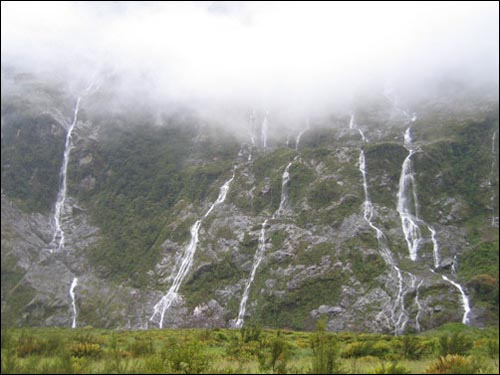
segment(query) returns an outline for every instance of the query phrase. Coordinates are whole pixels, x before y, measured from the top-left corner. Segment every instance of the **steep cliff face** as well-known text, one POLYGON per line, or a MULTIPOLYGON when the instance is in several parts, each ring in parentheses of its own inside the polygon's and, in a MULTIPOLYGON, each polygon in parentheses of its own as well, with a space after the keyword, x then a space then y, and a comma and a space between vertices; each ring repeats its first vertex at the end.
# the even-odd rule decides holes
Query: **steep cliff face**
POLYGON ((67 131, 74 111, 75 98, 55 84, 43 91, 32 90, 37 81, 17 76, 17 92, 2 93, 2 324, 71 326, 73 316, 71 286, 74 279, 79 278, 74 294, 78 326, 119 327, 218 327, 257 323, 267 326, 311 329, 319 318, 327 317, 329 330, 383 331, 397 333, 429 329, 453 320, 480 326, 498 322, 498 98, 484 94, 448 94, 402 107, 390 97, 379 95, 355 105, 351 114, 311 118, 295 131, 273 132, 273 114, 255 113, 249 120, 250 137, 242 137, 185 110, 167 114, 150 107, 105 107, 111 98, 102 86, 81 100, 67 168, 67 195, 59 221, 65 236, 63 249, 54 249, 54 206, 57 200, 67 131), (175 282, 179 285, 162 314, 155 314, 161 301, 175 282))

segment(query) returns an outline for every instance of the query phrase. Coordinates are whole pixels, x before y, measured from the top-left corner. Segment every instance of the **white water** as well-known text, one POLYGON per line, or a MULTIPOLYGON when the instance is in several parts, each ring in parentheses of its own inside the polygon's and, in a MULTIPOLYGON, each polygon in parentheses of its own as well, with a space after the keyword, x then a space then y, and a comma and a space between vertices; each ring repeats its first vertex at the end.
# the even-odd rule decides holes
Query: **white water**
POLYGON ((391 320, 396 334, 402 333, 409 319, 404 306, 404 297, 406 293, 404 289, 404 281, 402 273, 400 269, 396 264, 388 247, 386 238, 382 230, 373 224, 372 220, 374 213, 373 205, 370 199, 367 185, 366 166, 364 151, 361 149, 359 159, 359 169, 362 175, 363 181, 363 187, 365 196, 364 207, 364 218, 371 228, 375 230, 380 253, 386 264, 392 267, 396 275, 398 287, 398 290, 391 314, 391 320))
POLYGON ((453 258, 451 269, 451 273, 454 275, 456 274, 458 266, 458 262, 456 254, 453 258))
POLYGON ((204 216, 204 218, 208 217, 208 215, 212 212, 214 208, 224 202, 225 198, 226 200, 227 193, 229 190, 230 185, 234 178, 236 169, 234 167, 233 169, 233 174, 231 178, 223 184, 223 185, 220 189, 219 194, 217 199, 212 205, 204 216))
MULTIPOLYGON (((492 156, 492 163, 489 181, 489 185, 493 188, 493 181, 495 172, 496 170, 498 174, 498 166, 497 168, 496 163, 495 140, 497 135, 497 131, 495 130, 492 136, 492 146, 491 150, 492 156)), ((494 190, 496 189, 492 189, 492 196, 490 200, 491 204, 492 214, 491 226, 494 227, 498 227, 499 225, 499 217, 494 215, 496 214, 495 205, 495 193, 499 194, 494 190)))
POLYGON ((416 191, 416 184, 411 157, 416 151, 412 148, 411 127, 408 127, 404 134, 404 141, 405 147, 410 152, 403 162, 397 196, 397 210, 401 219, 402 227, 407 244, 411 261, 417 260, 418 250, 422 240, 421 232, 418 224, 420 220, 418 218, 418 203, 416 191))
POLYGON ((306 128, 299 132, 299 133, 296 138, 295 146, 295 150, 298 151, 299 145, 300 144, 300 140, 303 134, 310 129, 310 124, 308 119, 307 118, 306 124, 306 128))
MULTIPOLYGON (((64 246, 65 234, 61 227, 61 216, 63 212, 66 198, 67 184, 67 170, 70 153, 73 147, 72 133, 77 121, 80 102, 81 98, 78 97, 74 111, 73 121, 70 125, 67 132, 63 157, 63 161, 60 172, 60 185, 55 206, 53 222, 54 222, 54 232, 51 244, 57 244, 57 251, 60 251, 64 246)), ((49 251, 53 252, 53 248, 49 251)))
POLYGON ((434 268, 437 269, 440 265, 439 245, 437 239, 436 234, 437 234, 435 230, 430 226, 428 226, 428 228, 431 233, 431 237, 433 245, 434 268))
MULTIPOLYGON (((249 291, 254 279, 256 271, 262 260, 265 249, 265 227, 267 226, 268 220, 266 219, 263 223, 261 229, 258 248, 255 254, 251 272, 249 279, 247 281, 241 301, 237 320, 234 324, 234 328, 240 328, 243 326, 247 300, 248 300, 249 291)), ((271 219, 274 219, 285 209, 288 204, 288 184, 290 180, 289 168, 290 168, 293 162, 290 162, 285 169, 282 178, 282 186, 280 206, 273 215, 271 219)))
POLYGON ((72 282, 69 292, 72 302, 73 317, 72 324, 71 328, 76 328, 77 314, 77 312, 75 300, 75 294, 74 290, 78 284, 78 278, 75 277, 72 282))
POLYGON ((267 148, 267 138, 268 126, 267 111, 266 113, 263 120, 261 130, 261 136, 263 150, 267 148))
POLYGON ((280 213, 285 209, 288 204, 288 186, 290 179, 289 168, 291 167, 292 163, 291 161, 286 167, 283 174, 282 179, 282 185, 281 198, 280 205, 276 213, 280 213))
POLYGON ((233 176, 227 181, 226 181, 220 189, 218 198, 211 206, 202 219, 197 220, 190 229, 191 239, 185 250, 180 267, 169 290, 154 307, 154 312, 150 319, 151 322, 159 315, 159 327, 163 328, 164 317, 166 312, 177 298, 180 285, 191 268, 196 250, 198 239, 199 230, 203 220, 212 212, 214 208, 224 202, 231 183, 235 176, 235 169, 233 169, 233 176))
POLYGON ((238 317, 235 323, 235 328, 240 328, 243 326, 245 313, 246 309, 246 305, 248 298, 251 285, 253 282, 255 277, 256 271, 262 260, 265 250, 265 229, 267 225, 268 220, 267 219, 262 223, 261 231, 259 237, 258 251, 255 254, 251 272, 249 279, 247 281, 244 291, 239 310, 238 317))
POLYGON ((467 325, 469 321, 468 316, 469 312, 470 314, 470 307, 469 300, 460 284, 457 283, 451 280, 445 276, 441 275, 442 278, 454 286, 458 289, 461 295, 462 299, 462 305, 464 310, 464 314, 462 319, 462 323, 467 325))
POLYGON ((423 284, 423 280, 421 280, 418 284, 416 288, 415 302, 418 308, 418 311, 415 319, 415 323, 417 331, 419 332, 421 331, 420 320, 421 311, 423 310, 423 307, 420 302, 419 297, 419 290, 422 284, 423 284))
POLYGON ((356 121, 355 123, 355 119, 354 114, 351 114, 349 126, 350 129, 357 130, 361 137, 363 142, 367 143, 368 141, 368 140, 365 136, 363 131, 358 127, 356 121))

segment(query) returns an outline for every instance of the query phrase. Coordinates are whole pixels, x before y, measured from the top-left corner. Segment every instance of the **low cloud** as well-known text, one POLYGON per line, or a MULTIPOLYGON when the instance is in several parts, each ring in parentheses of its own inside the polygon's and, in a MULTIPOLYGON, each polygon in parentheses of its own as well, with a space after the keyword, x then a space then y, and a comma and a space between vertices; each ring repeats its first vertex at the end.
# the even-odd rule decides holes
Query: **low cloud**
POLYGON ((119 2, 1 2, 2 65, 13 65, 22 70, 56 75, 60 79, 77 83, 87 81, 98 72, 110 71, 121 77, 123 94, 132 95, 137 91, 148 92, 149 97, 176 103, 222 109, 227 107, 279 111, 293 115, 319 111, 347 105, 355 92, 387 85, 419 91, 430 82, 449 78, 477 84, 488 83, 498 84, 499 56, 499 2, 375 2, 304 2, 276 3, 215 2, 167 3, 119 2))

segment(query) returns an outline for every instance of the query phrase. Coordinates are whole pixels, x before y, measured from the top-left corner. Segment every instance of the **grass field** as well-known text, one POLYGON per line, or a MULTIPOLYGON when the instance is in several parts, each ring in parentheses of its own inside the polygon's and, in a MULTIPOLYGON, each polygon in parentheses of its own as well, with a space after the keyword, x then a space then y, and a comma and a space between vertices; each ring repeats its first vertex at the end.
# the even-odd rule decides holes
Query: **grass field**
POLYGON ((49 328, 2 329, 1 340, 1 373, 207 373, 427 373, 498 373, 498 328, 478 329, 455 324, 445 325, 439 329, 418 335, 394 336, 378 334, 344 333, 326 333, 320 323, 316 332, 282 331, 252 327, 240 330, 218 329, 207 330, 195 329, 131 331, 117 331, 88 328, 73 329, 49 328))

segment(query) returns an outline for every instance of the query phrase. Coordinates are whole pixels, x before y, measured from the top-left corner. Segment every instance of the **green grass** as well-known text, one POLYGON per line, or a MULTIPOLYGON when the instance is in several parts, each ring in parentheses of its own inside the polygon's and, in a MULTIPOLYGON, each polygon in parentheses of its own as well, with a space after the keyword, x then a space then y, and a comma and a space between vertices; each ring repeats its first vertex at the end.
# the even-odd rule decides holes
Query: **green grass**
POLYGON ((441 336, 458 332, 473 344, 473 348, 465 355, 472 360, 480 363, 481 372, 498 374, 498 330, 465 327, 459 324, 451 324, 418 336, 411 336, 413 344, 423 348, 422 355, 418 360, 406 358, 402 337, 373 334, 299 332, 286 330, 280 331, 256 328, 241 330, 218 329, 206 330, 197 329, 130 331, 116 331, 88 328, 70 330, 57 328, 2 329, 1 365, 3 373, 273 373, 270 365, 277 342, 285 344, 287 356, 276 358, 282 366, 280 371, 290 373, 307 373, 311 371, 313 357, 312 340, 319 334, 336 343, 336 357, 344 373, 373 373, 379 368, 387 368, 394 364, 401 366, 410 373, 424 373, 438 357, 438 341, 441 336), (364 347, 367 352, 353 357, 348 350, 354 346, 364 347), (491 344, 494 340, 496 345, 492 353, 491 344))

